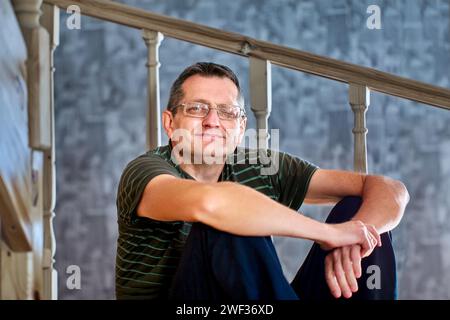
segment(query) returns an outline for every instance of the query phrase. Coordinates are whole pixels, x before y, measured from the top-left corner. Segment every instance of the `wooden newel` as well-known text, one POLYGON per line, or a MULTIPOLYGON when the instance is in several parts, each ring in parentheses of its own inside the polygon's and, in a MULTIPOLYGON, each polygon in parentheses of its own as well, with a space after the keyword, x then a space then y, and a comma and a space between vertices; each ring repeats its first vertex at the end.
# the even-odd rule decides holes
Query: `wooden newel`
POLYGON ((155 31, 143 29, 142 36, 148 49, 148 54, 146 66, 148 70, 148 100, 146 122, 147 127, 146 134, 146 143, 149 150, 161 145, 160 95, 159 84, 159 69, 160 65, 159 58, 159 47, 164 37, 162 33, 155 31))
POLYGON ((41 13, 40 8, 43 0, 31 0, 25 1, 17 0, 13 0, 15 10, 27 47, 28 56, 27 63, 28 112, 29 130, 29 144, 30 148, 38 150, 45 150, 49 148, 51 144, 50 139, 50 92, 49 90, 50 64, 48 52, 49 42, 49 36, 47 31, 40 26, 39 20, 41 13))
POLYGON ((366 135, 368 131, 366 127, 366 112, 370 103, 370 91, 367 87, 363 85, 350 83, 349 88, 349 102, 354 114, 354 127, 352 131, 354 135, 354 170, 363 173, 368 173, 367 160, 367 150, 366 135))

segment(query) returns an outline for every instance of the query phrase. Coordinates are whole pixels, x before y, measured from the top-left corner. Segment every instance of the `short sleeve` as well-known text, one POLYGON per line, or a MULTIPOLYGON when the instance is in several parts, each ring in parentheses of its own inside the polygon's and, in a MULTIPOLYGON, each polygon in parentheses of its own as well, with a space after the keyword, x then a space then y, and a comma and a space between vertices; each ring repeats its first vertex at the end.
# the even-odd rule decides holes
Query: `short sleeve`
POLYGON ((119 183, 116 203, 117 207, 119 222, 123 222, 128 225, 132 225, 142 218, 138 217, 136 211, 144 190, 149 181, 155 177, 162 174, 169 174, 176 177, 180 177, 179 173, 172 165, 159 155, 153 154, 144 154, 133 160, 127 165, 122 174, 119 183))
POLYGON ((276 177, 277 188, 279 191, 279 202, 297 211, 298 211, 304 200, 308 189, 311 178, 314 173, 318 168, 317 166, 307 161, 283 152, 279 152, 279 168, 276 177))

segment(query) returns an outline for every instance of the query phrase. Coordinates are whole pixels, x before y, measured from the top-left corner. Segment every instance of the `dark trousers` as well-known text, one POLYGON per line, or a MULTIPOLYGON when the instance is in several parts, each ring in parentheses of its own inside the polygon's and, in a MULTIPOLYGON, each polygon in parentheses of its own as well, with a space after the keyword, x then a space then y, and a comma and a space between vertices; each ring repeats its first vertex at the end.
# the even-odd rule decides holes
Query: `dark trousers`
MULTIPOLYGON (((328 300, 333 299, 325 280, 325 272, 324 261, 328 252, 322 250, 318 244, 314 243, 307 257, 300 268, 291 284, 285 278, 276 252, 270 237, 252 237, 238 236, 217 230, 201 223, 194 223, 186 243, 185 249, 171 287, 169 295, 169 299, 182 300, 235 300, 239 299, 260 300, 328 300)), ((381 234, 382 242, 382 247, 376 247, 370 256, 362 260, 362 275, 358 280, 358 290, 350 299, 385 300, 397 298, 396 277, 396 263, 390 233, 381 234)), ((345 197, 332 210, 327 219, 327 223, 338 223, 350 220, 361 206, 361 197, 345 197)))

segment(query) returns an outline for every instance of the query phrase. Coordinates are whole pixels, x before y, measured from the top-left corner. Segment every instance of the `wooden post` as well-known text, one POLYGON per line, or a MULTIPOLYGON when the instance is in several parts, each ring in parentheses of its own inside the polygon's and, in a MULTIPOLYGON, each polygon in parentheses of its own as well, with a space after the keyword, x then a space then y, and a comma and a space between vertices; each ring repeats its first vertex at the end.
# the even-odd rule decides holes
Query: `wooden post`
POLYGON ((13 0, 15 11, 21 27, 23 36, 27 45, 27 76, 28 98, 29 144, 30 148, 38 150, 45 150, 50 148, 50 113, 49 109, 50 103, 49 79, 50 73, 50 64, 48 52, 49 42, 49 36, 46 30, 40 26, 39 19, 41 13, 40 8, 43 0, 31 0, 27 1, 13 0))
POLYGON ((269 61, 251 57, 249 57, 250 67, 250 91, 251 109, 255 116, 257 123, 257 129, 258 149, 268 149, 268 141, 269 137, 268 128, 268 121, 271 111, 271 101, 272 103, 271 94, 271 64, 269 61))
POLYGON ((354 114, 354 127, 352 131, 354 135, 354 169, 355 171, 367 174, 368 170, 367 163, 367 158, 366 135, 368 131, 366 127, 366 119, 365 115, 370 103, 370 90, 366 86, 358 84, 350 83, 349 86, 349 102, 354 114))
POLYGON ((59 8, 53 5, 45 4, 42 6, 43 12, 41 20, 43 26, 48 32, 50 36, 49 54, 50 58, 50 82, 49 86, 50 92, 50 131, 51 145, 49 149, 44 152, 43 177, 44 181, 43 200, 43 235, 44 241, 43 270, 43 294, 42 299, 53 300, 57 300, 57 273, 54 267, 54 258, 56 245, 53 227, 53 223, 56 193, 55 150, 55 131, 54 108, 54 52, 59 43, 59 8))
POLYGON ((160 103, 159 80, 159 69, 160 65, 159 58, 159 47, 164 37, 162 33, 155 31, 143 29, 142 36, 148 49, 148 54, 146 66, 148 70, 148 100, 146 122, 147 129, 146 132, 146 138, 147 148, 152 149, 161 145, 161 128, 160 103))

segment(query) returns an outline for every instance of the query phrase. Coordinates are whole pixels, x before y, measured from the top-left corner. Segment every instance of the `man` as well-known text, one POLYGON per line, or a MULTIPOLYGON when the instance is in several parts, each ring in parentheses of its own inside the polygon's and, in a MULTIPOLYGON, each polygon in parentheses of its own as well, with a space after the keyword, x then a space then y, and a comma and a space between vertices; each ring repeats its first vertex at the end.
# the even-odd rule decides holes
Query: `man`
POLYGON ((172 86, 167 108, 162 117, 164 128, 169 138, 169 145, 156 148, 130 162, 122 174, 117 197, 119 232, 116 271, 116 294, 119 299, 171 298, 176 299, 321 299, 357 297, 371 299, 395 298, 395 261, 388 231, 392 230, 400 221, 409 198, 407 190, 401 182, 385 177, 334 170, 321 169, 308 162, 285 153, 268 150, 266 154, 276 161, 274 174, 262 174, 263 164, 260 151, 236 147, 243 138, 247 120, 237 77, 228 67, 212 63, 198 63, 185 69, 172 86), (285 236, 313 240, 315 244, 293 282, 289 284, 284 276, 270 236, 285 236), (339 202, 324 224, 297 213, 303 202, 319 204, 339 202), (379 269, 381 282, 367 288, 366 264, 379 269))

